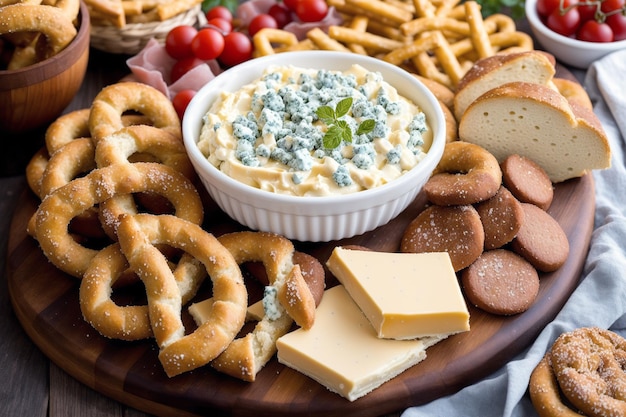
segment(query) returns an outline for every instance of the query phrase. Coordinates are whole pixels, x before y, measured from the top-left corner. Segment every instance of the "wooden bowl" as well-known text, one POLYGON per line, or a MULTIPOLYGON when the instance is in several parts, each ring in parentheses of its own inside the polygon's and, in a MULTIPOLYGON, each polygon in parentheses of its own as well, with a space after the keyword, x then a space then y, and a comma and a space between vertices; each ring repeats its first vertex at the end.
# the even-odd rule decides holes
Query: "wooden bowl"
POLYGON ((0 131, 15 133, 21 133, 39 128, 49 123, 62 113, 69 104, 80 87, 84 78, 88 62, 90 37, 90 20, 87 8, 82 1, 78 17, 79 25, 76 37, 66 48, 56 55, 39 63, 17 70, 8 70, 0 71, 0 131))

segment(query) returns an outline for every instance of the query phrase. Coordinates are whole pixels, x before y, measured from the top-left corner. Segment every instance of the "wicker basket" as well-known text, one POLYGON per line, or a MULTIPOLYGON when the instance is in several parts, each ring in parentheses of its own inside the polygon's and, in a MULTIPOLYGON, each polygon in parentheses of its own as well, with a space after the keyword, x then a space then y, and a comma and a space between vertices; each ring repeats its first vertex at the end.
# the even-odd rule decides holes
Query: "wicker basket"
POLYGON ((128 24, 121 28, 110 26, 91 26, 91 38, 90 43, 93 48, 111 53, 134 55, 141 51, 148 41, 153 38, 163 42, 168 32, 173 28, 180 25, 189 25, 196 26, 203 16, 200 6, 197 6, 168 20, 155 22, 128 24))

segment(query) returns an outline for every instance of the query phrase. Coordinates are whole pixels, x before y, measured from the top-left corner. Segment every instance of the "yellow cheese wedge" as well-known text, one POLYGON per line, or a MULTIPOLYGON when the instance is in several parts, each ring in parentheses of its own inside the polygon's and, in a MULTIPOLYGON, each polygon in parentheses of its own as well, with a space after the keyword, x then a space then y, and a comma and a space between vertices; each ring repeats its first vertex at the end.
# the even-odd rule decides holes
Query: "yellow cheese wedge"
POLYGON ((439 334, 453 334, 469 330, 469 313, 450 260, 449 256, 446 252, 413 254, 350 250, 336 247, 327 262, 328 268, 345 287, 350 295, 361 309, 381 338, 409 339, 439 334))
POLYGON ((426 355, 426 348, 440 340, 440 338, 429 338, 422 340, 395 340, 378 338, 373 328, 342 285, 338 285, 325 291, 323 298, 316 311, 316 321, 310 330, 298 329, 279 338, 277 342, 278 361, 308 376, 326 387, 351 401, 358 399, 424 359, 426 355))

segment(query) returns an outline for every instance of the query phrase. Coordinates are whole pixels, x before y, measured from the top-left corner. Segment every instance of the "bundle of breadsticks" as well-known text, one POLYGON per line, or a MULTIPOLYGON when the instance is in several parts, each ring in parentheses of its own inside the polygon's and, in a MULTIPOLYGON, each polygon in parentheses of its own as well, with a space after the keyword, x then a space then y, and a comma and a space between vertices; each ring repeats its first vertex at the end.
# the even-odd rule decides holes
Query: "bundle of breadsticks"
POLYGON ((459 81, 478 59, 506 52, 533 50, 533 42, 529 35, 518 31, 513 19, 501 13, 482 18, 480 5, 474 1, 446 0, 326 0, 344 17, 344 24, 331 26, 325 31, 318 28, 308 31, 306 39, 299 41, 293 35, 281 30, 265 29, 255 34, 254 41, 256 54, 260 56, 288 50, 314 49, 346 51, 373 56, 402 67, 414 73, 454 90, 459 81))
POLYGON ((112 26, 121 28, 128 24, 137 23, 158 22, 167 20, 175 16, 185 12, 201 4, 202 0, 84 0, 88 7, 92 24, 96 26, 112 26))

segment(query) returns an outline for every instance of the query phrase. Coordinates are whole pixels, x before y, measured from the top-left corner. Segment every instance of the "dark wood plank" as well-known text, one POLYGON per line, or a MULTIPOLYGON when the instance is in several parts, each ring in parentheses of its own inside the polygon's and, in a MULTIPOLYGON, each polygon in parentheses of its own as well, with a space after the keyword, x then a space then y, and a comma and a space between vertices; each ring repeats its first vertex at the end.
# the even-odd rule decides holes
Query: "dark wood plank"
MULTIPOLYGON (((43 417, 47 416, 48 392, 47 374, 48 370, 48 360, 43 354, 30 340, 16 319, 11 306, 6 279, 1 279, 0 284, 0 336, 0 352, 0 369, 3 369, 3 376, 0 380, 0 393, 15 393, 15 387, 19 386, 24 395, 3 395, 0 404, 0 415, 7 416, 26 415, 36 417, 43 417)), ((0 213, 12 213, 17 204, 20 192, 16 191, 24 188, 24 180, 20 177, 3 179, 0 189, 0 213)), ((0 250, 3 254, 7 254, 7 243, 11 216, 0 218, 0 250)), ((7 257, 3 256, 0 259, 0 270, 5 271, 7 257)))
MULTIPOLYGON (((531 309, 522 315, 511 317, 498 317, 471 309, 471 332, 452 337, 428 350, 428 359, 366 396, 352 403, 334 394, 297 372, 280 365, 276 360, 271 361, 251 385, 220 374, 207 367, 170 379, 165 376, 158 361, 156 346, 152 341, 128 343, 104 339, 82 320, 77 299, 78 283, 49 264, 33 240, 25 234, 24 226, 38 203, 28 192, 22 196, 12 224, 9 242, 9 287, 16 313, 30 337, 61 368, 95 390, 131 406, 158 415, 170 415, 174 409, 190 415, 218 412, 239 415, 291 415, 297 412, 311 415, 376 416, 428 401, 453 392, 489 374, 529 344, 558 311, 577 284, 587 251, 592 228, 595 203, 592 176, 585 177, 558 184, 550 212, 562 225, 570 240, 571 252, 567 262, 558 272, 542 275, 539 298, 531 309)), ((336 244, 362 244, 377 250, 396 250, 403 230, 411 219, 423 208, 424 200, 419 197, 406 211, 387 225, 366 234, 339 242, 316 244, 296 243, 299 249, 315 255, 323 262, 336 244)), ((228 218, 212 213, 205 227, 212 231, 231 230, 241 227, 228 218)))

